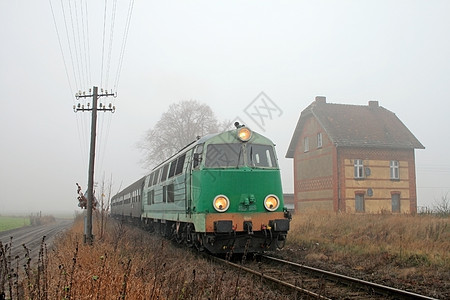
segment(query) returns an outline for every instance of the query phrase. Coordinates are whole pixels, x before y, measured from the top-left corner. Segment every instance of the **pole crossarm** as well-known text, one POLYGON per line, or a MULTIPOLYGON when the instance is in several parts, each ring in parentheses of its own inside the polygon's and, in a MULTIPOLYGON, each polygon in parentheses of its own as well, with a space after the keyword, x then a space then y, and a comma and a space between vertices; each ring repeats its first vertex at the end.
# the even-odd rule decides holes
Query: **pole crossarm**
POLYGON ((76 99, 83 98, 92 98, 93 100, 93 107, 90 107, 90 103, 87 104, 87 107, 78 103, 78 105, 74 105, 73 108, 74 112, 83 111, 81 112, 88 111, 111 111, 113 114, 115 111, 115 106, 113 106, 110 102, 108 107, 100 103, 99 107, 96 107, 97 100, 101 97, 106 97, 113 96, 115 99, 117 96, 117 94, 111 92, 111 93, 105 92, 107 93, 97 94, 95 92, 99 89, 96 87, 94 87, 94 92, 93 94, 87 95, 84 93, 79 92, 75 94, 76 99), (94 108, 94 104, 96 108, 95 110, 94 108))
MULTIPOLYGON (((88 111, 92 111, 95 109, 89 108, 76 108, 75 106, 74 111, 74 112, 83 111, 81 112, 88 111)), ((100 111, 111 111, 113 114, 115 111, 115 107, 111 107, 113 108, 98 108, 95 110, 100 111)))

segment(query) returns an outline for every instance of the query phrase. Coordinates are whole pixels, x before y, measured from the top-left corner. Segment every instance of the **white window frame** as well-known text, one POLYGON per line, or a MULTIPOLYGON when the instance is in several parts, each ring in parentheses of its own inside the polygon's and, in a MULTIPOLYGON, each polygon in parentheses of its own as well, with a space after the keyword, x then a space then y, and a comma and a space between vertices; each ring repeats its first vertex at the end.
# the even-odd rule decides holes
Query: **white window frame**
POLYGON ((399 174, 400 175, 399 171, 400 167, 399 161, 393 160, 391 160, 390 163, 390 179, 395 180, 399 180, 400 178, 399 174))
POLYGON ((309 150, 309 139, 308 137, 304 137, 304 152, 308 152, 309 150))
POLYGON ((322 134, 320 131, 317 135, 317 148, 321 148, 323 145, 323 139, 322 134))
POLYGON ((360 179, 364 178, 364 167, 363 160, 361 159, 355 159, 354 162, 354 178, 356 179, 360 179))

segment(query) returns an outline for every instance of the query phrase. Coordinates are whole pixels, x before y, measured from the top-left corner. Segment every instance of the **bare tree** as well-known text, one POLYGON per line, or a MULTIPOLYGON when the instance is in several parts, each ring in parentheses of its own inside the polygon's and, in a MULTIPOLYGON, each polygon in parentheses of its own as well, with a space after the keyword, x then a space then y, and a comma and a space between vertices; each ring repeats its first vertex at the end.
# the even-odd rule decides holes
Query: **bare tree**
POLYGON ((441 197, 441 201, 435 201, 434 209, 433 209, 436 214, 442 216, 446 217, 450 216, 450 198, 448 197, 448 193, 447 193, 441 197))
POLYGON ((155 127, 148 130, 145 135, 142 141, 138 143, 138 147, 144 154, 142 161, 144 167, 149 168, 169 157, 188 144, 197 138, 195 137, 217 132, 227 126, 227 122, 220 123, 209 106, 194 100, 188 100, 170 105, 168 111, 163 114, 160 120, 156 123, 155 127))

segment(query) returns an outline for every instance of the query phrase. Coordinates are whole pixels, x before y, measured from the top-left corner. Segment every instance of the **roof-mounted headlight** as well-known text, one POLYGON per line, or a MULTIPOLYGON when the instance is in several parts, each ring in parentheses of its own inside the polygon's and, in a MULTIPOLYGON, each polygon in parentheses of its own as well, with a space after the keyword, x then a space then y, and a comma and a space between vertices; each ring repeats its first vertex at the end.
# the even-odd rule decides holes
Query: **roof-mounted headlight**
POLYGON ((279 207, 280 203, 279 199, 276 195, 270 194, 272 195, 269 195, 265 198, 264 203, 265 208, 270 211, 274 211, 279 207))
POLYGON ((213 201, 213 205, 216 211, 220 212, 224 212, 229 208, 230 202, 228 198, 224 195, 219 195, 215 197, 213 201))
POLYGON ((251 138, 252 133, 250 129, 246 127, 241 127, 239 128, 238 129, 238 137, 241 141, 246 142, 251 138))

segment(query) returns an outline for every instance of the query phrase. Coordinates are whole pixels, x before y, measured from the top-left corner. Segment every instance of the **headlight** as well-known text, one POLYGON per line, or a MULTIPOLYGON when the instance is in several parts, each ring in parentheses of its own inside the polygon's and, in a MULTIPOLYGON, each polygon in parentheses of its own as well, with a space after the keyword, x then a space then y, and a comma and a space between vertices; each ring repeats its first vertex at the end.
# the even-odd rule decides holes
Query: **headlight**
POLYGON ((229 208, 230 202, 228 198, 224 195, 219 195, 214 198, 213 205, 216 211, 220 212, 224 212, 229 208))
POLYGON ((280 202, 277 196, 272 194, 273 195, 269 195, 265 198, 264 203, 265 208, 270 211, 275 211, 279 206, 280 202))
POLYGON ((238 137, 241 141, 245 142, 249 140, 251 137, 252 132, 251 131, 249 128, 245 127, 242 127, 238 129, 238 137))

